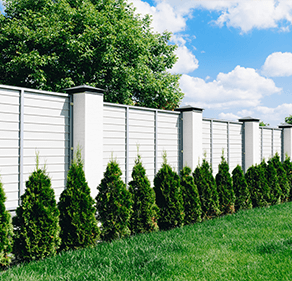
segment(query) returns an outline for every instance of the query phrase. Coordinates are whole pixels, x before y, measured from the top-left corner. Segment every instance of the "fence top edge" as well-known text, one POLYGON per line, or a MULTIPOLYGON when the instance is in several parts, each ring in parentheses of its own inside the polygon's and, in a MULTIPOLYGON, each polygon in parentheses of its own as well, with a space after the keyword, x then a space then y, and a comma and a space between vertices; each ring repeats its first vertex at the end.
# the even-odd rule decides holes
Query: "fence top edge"
POLYGON ((131 109, 140 110, 156 112, 156 111, 160 113, 168 113, 176 115, 180 115, 180 112, 173 111, 167 110, 158 109, 152 108, 143 107, 127 105, 122 104, 118 104, 106 102, 104 102, 103 105, 105 106, 109 106, 125 108, 129 107, 127 108, 131 109))
POLYGON ((242 125, 243 123, 244 122, 232 121, 219 119, 209 118, 204 118, 201 120, 206 121, 211 121, 221 123, 226 123, 235 124, 242 125))
POLYGON ((65 97, 69 97, 71 95, 67 93, 54 92, 41 90, 38 90, 29 88, 14 86, 0 84, 0 89, 10 90, 23 91, 25 92, 23 93, 34 93, 46 95, 59 96, 65 97))

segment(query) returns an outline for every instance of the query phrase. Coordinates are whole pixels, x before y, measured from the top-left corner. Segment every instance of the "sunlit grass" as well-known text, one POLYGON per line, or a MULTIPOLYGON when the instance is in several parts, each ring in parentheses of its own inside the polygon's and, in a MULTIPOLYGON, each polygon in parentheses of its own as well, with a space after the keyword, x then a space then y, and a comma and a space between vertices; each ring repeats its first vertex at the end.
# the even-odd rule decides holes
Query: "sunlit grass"
POLYGON ((136 236, 111 243, 102 243, 93 248, 63 253, 55 257, 40 261, 14 267, 0 275, 0 280, 292 280, 292 202, 267 208, 249 210, 217 219, 168 231, 136 236))

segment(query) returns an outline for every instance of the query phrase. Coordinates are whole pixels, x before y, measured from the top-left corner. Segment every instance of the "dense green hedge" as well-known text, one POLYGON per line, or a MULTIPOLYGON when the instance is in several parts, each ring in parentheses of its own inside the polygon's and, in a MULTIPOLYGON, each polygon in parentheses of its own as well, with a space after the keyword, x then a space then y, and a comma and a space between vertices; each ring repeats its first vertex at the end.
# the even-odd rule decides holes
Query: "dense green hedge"
POLYGON ((112 159, 108 164, 102 180, 98 188, 98 194, 96 198, 96 206, 97 214, 95 214, 94 201, 90 196, 90 190, 86 181, 80 151, 72 163, 68 173, 66 189, 61 193, 58 211, 50 179, 45 170, 38 167, 38 159, 36 169, 30 176, 26 184, 26 191, 21 197, 21 204, 16 211, 16 215, 13 219, 14 231, 13 235, 10 215, 5 209, 5 194, 0 181, 0 268, 9 265, 12 256, 11 251, 13 244, 13 253, 18 261, 28 261, 56 254, 62 240, 62 249, 74 249, 95 244, 99 234, 98 221, 101 225, 101 240, 108 241, 127 236, 131 234, 144 233, 160 229, 165 230, 227 214, 254 207, 263 207, 291 200, 292 163, 287 157, 282 165, 277 154, 267 162, 263 161, 258 165, 250 166, 245 175, 239 165, 232 171, 232 179, 229 172, 229 167, 223 155, 215 181, 211 166, 204 158, 202 164, 197 166, 193 173, 189 167, 184 167, 180 172, 180 177, 167 163, 166 154, 161 168, 154 178, 154 189, 152 189, 139 155, 136 160, 128 190, 121 178, 122 173, 117 162, 112 159))

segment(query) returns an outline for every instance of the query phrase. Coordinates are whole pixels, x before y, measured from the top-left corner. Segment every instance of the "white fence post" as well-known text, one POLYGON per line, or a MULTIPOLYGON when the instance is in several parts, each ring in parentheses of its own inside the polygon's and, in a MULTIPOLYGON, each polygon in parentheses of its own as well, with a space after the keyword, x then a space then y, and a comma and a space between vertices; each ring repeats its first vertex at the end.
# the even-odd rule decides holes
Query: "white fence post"
POLYGON ((259 164, 260 160, 260 153, 259 132, 259 123, 260 119, 250 117, 247 117, 239 119, 239 122, 243 122, 244 134, 243 144, 244 156, 243 154, 244 160, 244 171, 246 172, 249 167, 256 164, 259 164))
POLYGON ((183 106, 174 110, 182 112, 183 140, 183 166, 188 165, 193 171, 198 164, 198 163, 202 161, 203 154, 202 139, 203 130, 202 129, 202 116, 203 108, 197 108, 190 106, 183 106))
POLYGON ((281 128, 283 133, 282 134, 282 161, 284 161, 285 160, 285 156, 287 153, 288 157, 292 158, 292 125, 290 124, 285 123, 279 126, 279 128, 281 128))
POLYGON ((84 163, 84 168, 86 179, 91 190, 91 196, 95 197, 97 194, 97 186, 99 185, 103 175, 103 91, 104 90, 84 85, 66 89, 66 93, 73 94, 73 143, 74 151, 76 151, 78 145, 80 146, 84 163))

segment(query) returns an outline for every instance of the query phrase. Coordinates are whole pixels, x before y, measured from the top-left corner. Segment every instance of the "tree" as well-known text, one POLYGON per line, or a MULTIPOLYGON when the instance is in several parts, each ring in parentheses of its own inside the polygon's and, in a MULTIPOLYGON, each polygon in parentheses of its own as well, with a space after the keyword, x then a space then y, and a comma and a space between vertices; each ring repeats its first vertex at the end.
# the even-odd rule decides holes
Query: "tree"
POLYGON ((292 124, 292 115, 287 116, 289 117, 285 117, 285 122, 289 124, 292 124))
POLYGON ((260 128, 261 127, 269 126, 271 124, 268 123, 264 123, 262 120, 259 124, 260 128))
POLYGON ((0 183, 0 269, 4 268, 10 264, 11 260, 11 255, 13 243, 13 229, 12 224, 11 217, 10 213, 6 210, 5 206, 5 202, 6 198, 1 180, 0 183))
POLYGON ((26 189, 24 193, 21 197, 21 205, 16 210, 16 215, 13 219, 14 231, 14 246, 13 251, 17 259, 27 261, 45 258, 46 256, 56 255, 57 250, 59 247, 61 242, 59 236, 60 231, 59 220, 59 211, 56 203, 54 191, 51 187, 51 181, 44 169, 39 168, 39 161, 37 155, 37 161, 36 170, 30 175, 28 180, 26 183, 26 189))
POLYGON ((239 165, 237 165, 232 172, 232 177, 233 185, 235 196, 235 210, 237 211, 239 210, 250 209, 252 208, 252 204, 250 196, 250 192, 242 169, 239 165))
POLYGON ((194 182, 194 179, 191 174, 191 169, 186 166, 181 170, 180 174, 181 178, 181 186, 184 205, 185 218, 184 219, 185 224, 195 223, 201 221, 201 218, 202 212, 200 199, 197 187, 194 182))
POLYGON ((153 32, 150 26, 151 20, 149 16, 142 18, 134 13, 134 7, 125 0, 55 0, 6 0, 6 14, 0 16, 0 84, 6 84, 52 91, 61 91, 66 88, 85 84, 106 89, 104 99, 108 102, 128 104, 157 108, 173 109, 178 106, 184 95, 179 88, 179 75, 170 74, 167 70, 173 66, 177 59, 174 53, 176 45, 168 44, 171 34, 167 32, 161 34, 153 32))
POLYGON ((122 173, 117 162, 112 159, 108 164, 105 172, 104 177, 98 187, 98 194, 96 197, 97 219, 101 222, 101 238, 106 241, 110 241, 127 236, 131 234, 129 227, 130 219, 132 212, 132 197, 130 193, 127 189, 125 184, 121 178, 122 173))
POLYGON ((221 163, 220 163, 218 168, 219 168, 218 172, 216 176, 216 180, 217 188, 219 196, 219 201, 220 209, 223 214, 234 213, 235 211, 235 206, 234 208, 235 201, 235 197, 233 188, 232 181, 229 171, 229 166, 223 155, 221 157, 221 163))
POLYGON ((285 161, 283 163, 283 167, 286 172, 288 181, 289 181, 290 187, 289 201, 291 201, 292 197, 292 168, 292 163, 290 159, 286 153, 285 161))
POLYGON ((155 202, 155 192, 151 187, 149 179, 147 178, 145 169, 142 164, 141 160, 141 156, 138 154, 132 173, 132 178, 133 180, 129 182, 129 190, 132 195, 133 203, 133 212, 130 221, 130 229, 132 233, 145 233, 159 230, 157 222, 158 214, 159 210, 155 202))
POLYGON ((219 198, 216 183, 213 174, 212 169, 206 159, 203 159, 202 166, 198 165, 193 174, 195 184, 197 185, 198 191, 200 196, 202 212, 202 219, 209 219, 217 217, 221 214, 219 207, 219 198))
POLYGON ((90 246, 95 244, 99 234, 99 231, 95 215, 96 210, 94 206, 95 201, 93 199, 90 194, 90 190, 86 181, 81 156, 81 152, 78 148, 67 175, 67 181, 66 188, 61 194, 58 206, 60 213, 60 225, 61 229, 60 236, 62 241, 61 248, 66 250, 71 249, 76 249, 90 246))
POLYGON ((249 167, 245 175, 246 179, 250 192, 252 204, 253 207, 265 207, 269 205, 270 199, 270 191, 266 178, 265 170, 263 169, 263 165, 251 165, 253 166, 249 167))
POLYGON ((268 161, 268 165, 265 165, 266 173, 266 178, 269 184, 270 190, 270 203, 273 204, 277 204, 281 203, 282 191, 279 183, 279 179, 277 175, 277 172, 271 159, 268 161))
POLYGON ((178 175, 167 163, 167 157, 164 151, 163 158, 163 162, 162 166, 158 172, 155 176, 154 181, 154 190, 156 194, 156 203, 159 209, 159 216, 158 225, 161 230, 167 230, 175 227, 182 226, 184 222, 184 213, 182 193, 181 192, 180 179, 178 175))
POLYGON ((270 159, 277 172, 277 175, 278 177, 281 190, 282 190, 281 201, 284 202, 288 201, 288 200, 290 193, 290 185, 288 180, 286 171, 284 169, 279 157, 278 153, 276 153, 273 158, 270 159))

